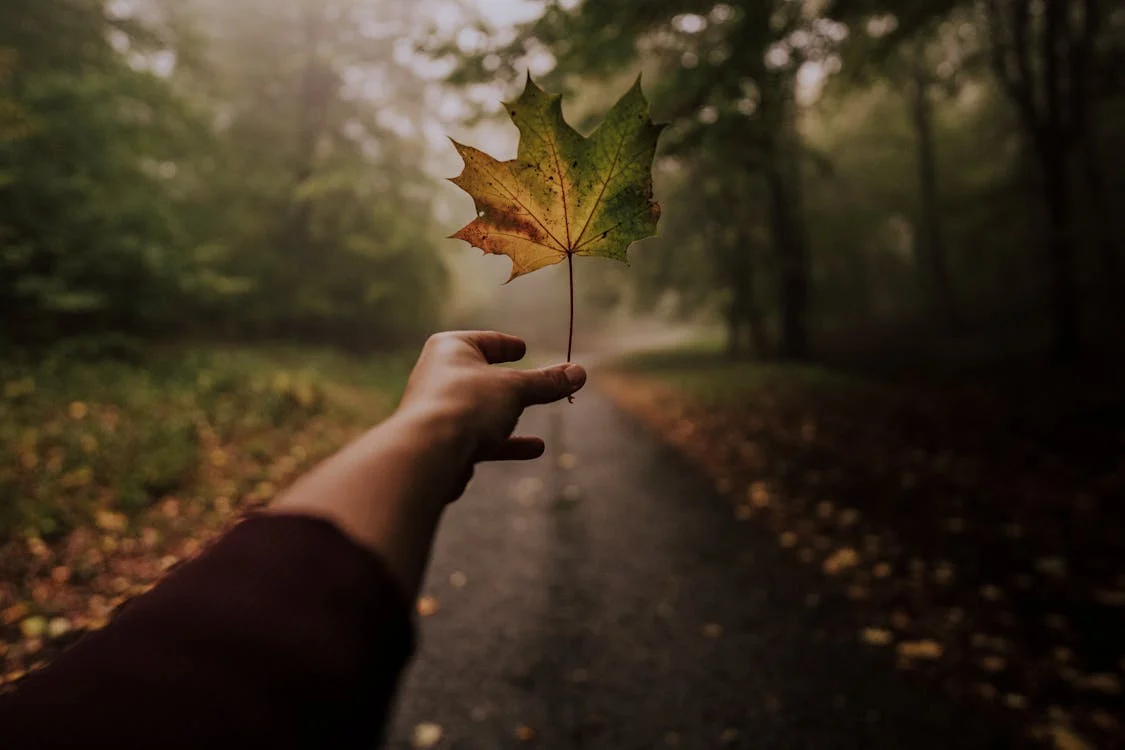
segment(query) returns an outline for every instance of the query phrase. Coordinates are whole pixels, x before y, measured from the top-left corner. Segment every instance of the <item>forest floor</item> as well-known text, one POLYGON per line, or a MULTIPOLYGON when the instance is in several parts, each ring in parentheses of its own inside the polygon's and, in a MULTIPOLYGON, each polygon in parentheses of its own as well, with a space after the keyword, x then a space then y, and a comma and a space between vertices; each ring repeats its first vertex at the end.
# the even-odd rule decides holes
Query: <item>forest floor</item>
POLYGON ((149 589, 169 567, 191 556, 244 511, 268 502, 285 484, 391 410, 405 381, 410 360, 393 355, 366 363, 325 352, 297 350, 165 348, 146 353, 139 361, 48 360, 30 367, 7 363, 0 365, 0 619, 0 686, 41 665, 85 631, 102 627, 122 602, 149 589))
MULTIPOLYGON (((551 451, 542 462, 481 467, 467 497, 448 511, 420 605, 422 639, 388 740, 392 748, 622 747, 735 748, 990 748, 1042 744, 1064 750, 1122 747, 1125 605, 1121 539, 1124 527, 1123 409, 1112 380, 973 378, 973 383, 850 375, 817 369, 733 364, 706 352, 642 355, 598 371, 577 402, 532 410, 520 431, 545 436, 551 451)), ((394 357, 363 363, 306 351, 154 351, 140 364, 47 363, 31 370, 0 366, 0 676, 9 681, 43 663, 85 631, 103 626, 119 604, 149 588, 168 569, 391 408, 403 383, 410 360, 394 357)))
POLYGON ((820 572, 868 622, 860 637, 869 647, 894 653, 899 669, 922 673, 954 694, 997 707, 1040 739, 1065 749, 1125 747, 1123 685, 1125 670, 1125 394, 1109 373, 1010 373, 974 378, 849 375, 819 369, 735 364, 705 352, 681 351, 633 357, 610 377, 607 389, 615 401, 688 456, 731 502, 732 521, 765 528, 794 559, 820 572))

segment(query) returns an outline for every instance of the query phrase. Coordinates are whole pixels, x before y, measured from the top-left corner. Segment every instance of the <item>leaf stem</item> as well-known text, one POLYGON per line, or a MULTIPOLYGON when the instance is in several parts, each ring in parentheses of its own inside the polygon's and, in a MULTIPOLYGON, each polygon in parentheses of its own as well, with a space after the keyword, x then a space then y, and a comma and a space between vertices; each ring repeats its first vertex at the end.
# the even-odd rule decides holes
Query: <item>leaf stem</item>
POLYGON ((574 310, 575 306, 574 293, 573 253, 567 252, 569 279, 569 299, 570 305, 569 328, 569 332, 567 356, 567 364, 572 361, 574 335, 574 310))
MULTIPOLYGON (((567 252, 569 283, 569 300, 570 304, 569 327, 569 331, 567 357, 567 363, 571 363, 573 354, 575 301, 574 300, 574 279, 573 252, 567 252)), ((574 395, 568 398, 569 403, 574 403, 574 395)))

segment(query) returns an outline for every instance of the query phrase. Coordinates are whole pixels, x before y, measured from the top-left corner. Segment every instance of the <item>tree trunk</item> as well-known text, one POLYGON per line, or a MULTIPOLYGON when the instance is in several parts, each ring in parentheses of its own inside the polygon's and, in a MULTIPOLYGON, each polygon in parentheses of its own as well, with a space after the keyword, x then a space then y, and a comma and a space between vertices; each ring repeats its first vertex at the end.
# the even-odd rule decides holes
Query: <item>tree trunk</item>
POLYGON ((1052 329, 1052 352, 1055 359, 1061 362, 1074 361, 1080 352, 1080 329, 1079 304, 1074 252, 1072 199, 1067 164, 1068 160, 1065 145, 1048 143, 1039 151, 1044 178, 1043 193, 1047 219, 1052 329))
POLYGON ((741 359, 743 354, 743 339, 742 335, 744 320, 737 289, 727 306, 726 315, 727 343, 726 348, 727 357, 733 360, 741 359))
POLYGON ((732 287, 732 298, 727 310, 728 355, 735 359, 740 358, 744 353, 759 359, 769 358, 770 347, 764 319, 763 319, 755 290, 753 272, 749 262, 744 272, 739 274, 738 282, 732 287))
POLYGON ((1094 237, 1101 266, 1103 286, 1109 289, 1115 289, 1120 276, 1121 260, 1112 206, 1107 199, 1106 180, 1096 141, 1096 133, 1087 125, 1086 131, 1081 139, 1082 176, 1094 226, 1094 237))
POLYGON ((1077 358, 1080 348, 1079 298, 1076 278, 1071 174, 1069 167, 1075 133, 1072 120, 1076 108, 1083 109, 1087 103, 1082 97, 1086 92, 1078 83, 1075 62, 1080 55, 1070 41, 1068 21, 1069 5, 1065 0, 1048 0, 1044 14, 1043 48, 1046 117, 1039 132, 1038 144, 1044 180, 1043 188, 1047 211, 1049 264, 1052 302, 1052 353, 1057 361, 1068 362, 1077 358))
POLYGON ((778 283, 780 314, 780 338, 777 352, 782 359, 799 360, 808 356, 807 312, 808 300, 808 266, 805 248, 795 233, 790 193, 783 175, 775 163, 765 170, 770 200, 770 226, 778 262, 778 283))
POLYGON ((919 189, 919 206, 916 229, 919 267, 923 293, 927 295, 931 309, 949 333, 955 333, 961 330, 946 254, 943 230, 938 201, 937 168, 930 81, 921 51, 917 51, 914 63, 914 79, 912 88, 913 122, 916 131, 919 189))
POLYGON ((770 355, 770 346, 765 324, 757 298, 753 276, 751 275, 747 282, 745 301, 746 299, 745 318, 749 335, 749 342, 753 356, 761 359, 767 359, 770 355))
POLYGON ((795 76, 787 75, 775 81, 777 99, 770 102, 763 96, 761 107, 769 105, 776 109, 768 118, 763 111, 763 119, 772 123, 772 130, 767 139, 765 158, 765 170, 770 206, 770 226, 778 262, 778 294, 780 309, 780 338, 778 346, 778 357, 787 360, 803 360, 809 356, 809 343, 807 317, 809 298, 809 268, 807 238, 801 223, 800 166, 800 147, 797 117, 798 107, 795 96, 795 76))

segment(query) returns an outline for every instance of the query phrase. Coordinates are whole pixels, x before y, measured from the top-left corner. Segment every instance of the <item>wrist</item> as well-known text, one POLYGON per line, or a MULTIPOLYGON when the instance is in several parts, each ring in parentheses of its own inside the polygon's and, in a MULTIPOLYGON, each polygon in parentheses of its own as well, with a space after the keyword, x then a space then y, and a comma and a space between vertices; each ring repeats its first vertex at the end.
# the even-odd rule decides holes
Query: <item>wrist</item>
POLYGON ((406 450, 431 456, 448 467, 468 465, 478 448, 476 435, 470 427, 470 417, 453 404, 432 401, 420 404, 405 403, 378 429, 394 435, 406 450))

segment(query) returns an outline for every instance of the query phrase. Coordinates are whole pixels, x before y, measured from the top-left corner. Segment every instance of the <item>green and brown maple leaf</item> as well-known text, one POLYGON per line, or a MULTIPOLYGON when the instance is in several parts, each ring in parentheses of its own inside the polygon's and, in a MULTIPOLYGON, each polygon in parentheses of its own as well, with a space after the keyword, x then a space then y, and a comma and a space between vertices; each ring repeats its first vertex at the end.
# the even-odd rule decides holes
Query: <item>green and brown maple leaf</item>
POLYGON ((657 141, 664 126, 653 124, 639 79, 589 137, 583 137, 563 119, 561 96, 546 93, 529 78, 520 98, 504 105, 520 133, 517 159, 502 162, 479 150, 453 141, 465 164, 463 173, 451 181, 471 195, 476 203, 477 218, 454 235, 489 254, 506 255, 512 259, 512 279, 575 256, 600 256, 625 261, 631 243, 655 235, 661 207, 653 199, 652 167, 657 141))

